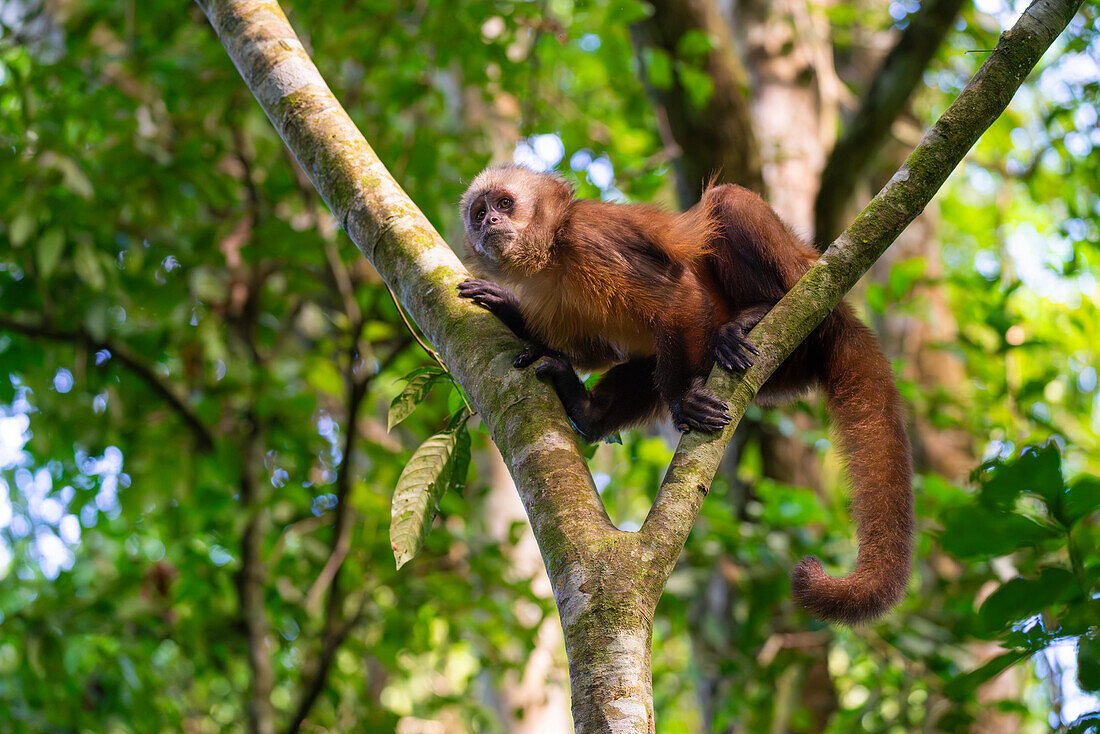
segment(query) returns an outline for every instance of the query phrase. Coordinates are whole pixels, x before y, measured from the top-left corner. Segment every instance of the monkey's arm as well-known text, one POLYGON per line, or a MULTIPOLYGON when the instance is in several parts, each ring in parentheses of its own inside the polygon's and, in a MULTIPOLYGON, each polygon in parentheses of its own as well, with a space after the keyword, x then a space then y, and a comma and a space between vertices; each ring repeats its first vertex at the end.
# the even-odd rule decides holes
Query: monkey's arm
POLYGON ((476 304, 488 310, 496 316, 519 338, 527 342, 527 346, 513 359, 513 366, 517 368, 525 368, 544 356, 553 356, 566 359, 563 354, 546 346, 532 336, 528 329, 517 299, 508 289, 495 282, 481 279, 469 278, 458 285, 459 297, 470 299, 476 304))
POLYGON ((730 422, 727 404, 705 390, 703 383, 711 362, 708 353, 711 342, 702 327, 703 321, 681 316, 681 324, 658 325, 655 334, 656 358, 654 378, 659 394, 668 403, 675 427, 681 431, 698 430, 708 432, 718 431, 730 422))

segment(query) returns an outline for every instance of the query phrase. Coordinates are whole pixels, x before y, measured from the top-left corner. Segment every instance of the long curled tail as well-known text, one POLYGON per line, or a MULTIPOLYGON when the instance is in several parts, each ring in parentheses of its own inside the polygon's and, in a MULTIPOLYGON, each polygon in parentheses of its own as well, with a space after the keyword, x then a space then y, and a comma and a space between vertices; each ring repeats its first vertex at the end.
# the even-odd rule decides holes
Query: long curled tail
POLYGON ((827 621, 855 624, 883 614, 898 602, 906 590, 911 568, 913 521, 912 473, 909 446, 892 371, 873 334, 848 311, 837 310, 832 317, 839 320, 831 358, 827 360, 821 380, 829 410, 838 434, 853 488, 852 509, 857 522, 858 552, 855 569, 842 579, 828 575, 816 557, 801 558, 792 574, 792 596, 816 616, 827 621))

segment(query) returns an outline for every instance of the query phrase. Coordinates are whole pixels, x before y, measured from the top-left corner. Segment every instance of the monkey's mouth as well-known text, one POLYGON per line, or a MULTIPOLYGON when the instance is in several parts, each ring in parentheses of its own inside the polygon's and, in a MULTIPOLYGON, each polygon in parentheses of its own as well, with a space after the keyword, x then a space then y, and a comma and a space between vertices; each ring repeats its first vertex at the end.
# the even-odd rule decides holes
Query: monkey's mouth
POLYGON ((517 232, 510 230, 496 230, 494 231, 485 231, 480 239, 478 246, 479 251, 486 257, 496 262, 509 246, 517 237, 517 232))

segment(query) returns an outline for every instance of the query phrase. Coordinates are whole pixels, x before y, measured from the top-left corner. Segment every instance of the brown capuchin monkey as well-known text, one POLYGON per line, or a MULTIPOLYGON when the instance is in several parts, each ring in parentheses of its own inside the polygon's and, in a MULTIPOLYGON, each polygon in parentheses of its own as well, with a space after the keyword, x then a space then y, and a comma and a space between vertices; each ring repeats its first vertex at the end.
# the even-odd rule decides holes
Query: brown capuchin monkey
MULTIPOLYGON (((757 351, 745 336, 815 262, 818 253, 794 235, 759 196, 735 184, 709 187, 696 207, 677 215, 654 207, 575 199, 572 187, 560 177, 512 165, 488 168, 475 178, 461 200, 467 265, 476 276, 459 285, 459 294, 492 312, 528 345, 513 362, 518 369, 535 363, 536 375, 554 388, 578 433, 591 443, 620 428, 649 421, 667 404, 678 430, 717 431, 729 423, 728 405, 703 387, 715 360, 728 370, 745 370, 757 351), (573 368, 607 371, 589 392, 573 368)), ((794 399, 816 385, 823 390, 851 476, 859 547, 855 570, 842 579, 828 575, 815 557, 802 558, 792 573, 792 594, 813 614, 827 621, 858 623, 886 613, 903 595, 910 573, 913 521, 910 452, 892 372, 873 333, 857 319, 849 305, 842 301, 765 383, 756 400, 766 406, 794 399)))

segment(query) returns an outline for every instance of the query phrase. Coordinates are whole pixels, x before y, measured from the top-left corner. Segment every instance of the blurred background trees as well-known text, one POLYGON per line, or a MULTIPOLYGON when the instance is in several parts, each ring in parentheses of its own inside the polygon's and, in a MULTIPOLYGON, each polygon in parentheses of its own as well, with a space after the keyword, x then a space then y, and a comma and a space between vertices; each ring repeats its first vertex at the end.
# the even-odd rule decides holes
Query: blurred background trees
MULTIPOLYGON (((425 553, 398 572, 388 543, 389 495, 413 448, 443 425, 458 396, 441 388, 390 434, 384 418, 405 374, 431 361, 409 332, 385 287, 338 230, 241 82, 198 9, 181 3, 0 1, 0 719, 9 731, 224 731, 563 732, 569 715, 559 629, 537 553, 498 455, 480 431, 465 491, 446 494, 425 553)), ((1099 543, 1096 272, 1100 234, 1097 10, 1088 4, 1011 106, 854 298, 885 341, 910 409, 918 469, 918 570, 899 612, 862 630, 824 629, 791 605, 786 571, 808 551, 848 568, 855 552, 840 468, 816 400, 787 411, 757 411, 737 439, 657 612, 654 652, 655 703, 663 732, 1045 731, 1100 710, 1099 543)), ((710 173, 760 189, 791 224, 822 245, 883 182, 1024 6, 943 1, 877 3, 546 2, 283 3, 316 63, 390 170, 453 245, 461 242, 455 202, 468 180, 490 160, 514 159, 574 176, 583 195, 689 205, 710 173)), ((626 529, 640 524, 671 453, 670 428, 597 447, 591 461, 613 519, 626 529)))

